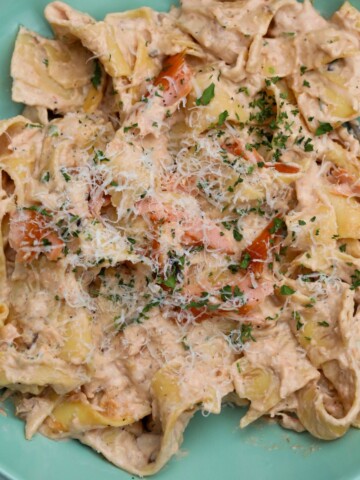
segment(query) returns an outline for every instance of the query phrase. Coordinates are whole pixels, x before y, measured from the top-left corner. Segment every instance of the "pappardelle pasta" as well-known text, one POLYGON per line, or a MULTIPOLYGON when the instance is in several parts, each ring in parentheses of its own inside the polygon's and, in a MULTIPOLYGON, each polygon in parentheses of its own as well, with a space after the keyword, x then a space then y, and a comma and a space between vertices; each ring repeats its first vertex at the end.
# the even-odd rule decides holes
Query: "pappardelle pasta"
POLYGON ((13 100, 27 105, 22 115, 0 122, 1 228, 0 269, 0 384, 14 400, 17 414, 26 421, 26 439, 39 432, 53 439, 72 437, 90 446, 119 467, 138 475, 153 475, 178 451, 186 426, 197 409, 218 414, 224 401, 248 408, 240 423, 243 428, 263 416, 274 418, 284 427, 332 441, 360 424, 360 203, 360 135, 356 119, 360 114, 360 13, 348 1, 329 19, 323 19, 308 0, 301 4, 293 0, 183 0, 181 6, 163 14, 146 8, 110 14, 101 22, 58 1, 47 5, 44 13, 56 36, 49 40, 21 26, 17 37, 11 66, 13 100))

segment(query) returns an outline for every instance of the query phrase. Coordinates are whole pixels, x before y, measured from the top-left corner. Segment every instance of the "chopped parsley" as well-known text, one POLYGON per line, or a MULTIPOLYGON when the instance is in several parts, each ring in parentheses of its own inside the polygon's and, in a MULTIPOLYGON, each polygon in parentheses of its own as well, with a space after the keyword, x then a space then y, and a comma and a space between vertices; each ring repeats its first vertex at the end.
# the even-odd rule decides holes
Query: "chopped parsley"
POLYGON ((281 295, 288 296, 293 294, 297 291, 294 290, 290 287, 286 285, 282 285, 280 289, 280 293, 281 295))
POLYGON ((59 135, 59 130, 57 126, 58 125, 50 125, 48 129, 48 135, 51 137, 58 137, 59 135))
POLYGON ((45 183, 49 182, 50 178, 50 172, 48 171, 46 172, 45 172, 41 178, 41 182, 44 183, 45 183))
POLYGON ((273 221, 273 225, 270 227, 269 231, 271 234, 275 234, 276 233, 280 230, 285 227, 285 223, 284 220, 281 219, 276 217, 273 221))
POLYGON ((208 299, 203 299, 205 300, 193 301, 189 302, 185 307, 187 309, 195 308, 196 309, 204 307, 208 304, 208 299))
POLYGON ((238 273, 240 269, 240 265, 236 264, 231 264, 228 266, 228 270, 230 270, 230 272, 234 274, 238 273))
POLYGON ((342 244, 341 246, 340 244, 339 250, 342 252, 346 252, 347 244, 342 244))
POLYGON ((251 257, 249 253, 247 252, 246 251, 242 257, 241 261, 239 265, 241 269, 247 269, 249 265, 251 262, 251 257))
POLYGON ((48 217, 52 217, 52 214, 48 212, 43 208, 42 207, 33 205, 34 206, 27 207, 23 207, 24 210, 34 211, 39 213, 44 216, 48 217))
POLYGON ((332 131, 333 129, 332 125, 330 123, 324 122, 319 122, 319 126, 317 128, 315 132, 315 136, 320 136, 327 133, 332 131))
POLYGON ((203 292, 202 291, 201 296, 202 297, 197 300, 193 300, 187 304, 184 308, 187 309, 195 308, 196 309, 207 307, 208 310, 214 310, 218 309, 220 305, 216 304, 209 304, 209 296, 208 292, 203 292))
POLYGON ((201 96, 202 97, 197 98, 196 101, 196 105, 200 106, 201 105, 205 106, 209 104, 214 97, 215 95, 215 84, 213 83, 211 83, 203 92, 201 96))
POLYGON ((134 124, 124 127, 124 131, 125 133, 133 129, 138 127, 138 123, 134 123, 134 124))
POLYGON ((232 289, 230 285, 225 285, 227 286, 222 287, 219 292, 221 298, 224 302, 230 300, 232 297, 232 289))
POLYGON ((356 288, 360 287, 360 270, 356 269, 352 275, 351 276, 352 283, 350 289, 353 290, 358 289, 356 288))
POLYGON ((43 128, 44 126, 42 124, 38 123, 27 123, 26 126, 26 128, 43 128))
POLYGON ((80 220, 80 216, 78 215, 74 215, 70 213, 71 218, 70 219, 70 223, 78 222, 80 220))
POLYGON ((103 162, 108 162, 111 160, 105 156, 102 150, 96 150, 95 153, 93 160, 95 164, 97 164, 103 162))
POLYGON ((184 336, 181 341, 181 343, 185 351, 191 350, 190 349, 190 347, 187 341, 187 337, 185 336, 184 336))
POLYGON ((102 70, 100 64, 101 63, 97 60, 95 60, 95 64, 93 76, 92 75, 91 82, 92 84, 97 90, 100 85, 101 83, 102 74, 102 70))
POLYGON ((310 142, 312 141, 311 138, 309 138, 305 141, 304 146, 304 151, 306 152, 310 152, 314 150, 314 147, 312 143, 310 142))
POLYGON ((241 300, 244 296, 244 294, 237 285, 233 289, 230 285, 226 285, 219 290, 221 300, 225 302, 232 299, 241 298, 241 300))
POLYGON ((242 343, 244 343, 247 341, 251 340, 255 342, 256 342, 256 340, 252 335, 252 325, 247 324, 243 324, 241 325, 241 329, 240 338, 242 343))
POLYGON ((270 118, 274 117, 274 108, 276 105, 275 97, 271 95, 264 91, 260 91, 256 97, 249 105, 254 111, 250 113, 249 120, 254 121, 259 124, 263 124, 270 118))
POLYGON ((274 76, 276 77, 272 77, 269 79, 265 79, 265 82, 266 86, 270 86, 272 83, 275 84, 280 80, 280 77, 278 76, 274 76))
POLYGON ((176 275, 172 275, 166 278, 167 279, 162 280, 162 285, 166 286, 172 289, 172 290, 175 289, 177 281, 177 280, 175 276, 176 275))
POLYGON ((71 176, 63 169, 62 168, 61 173, 66 182, 69 182, 71 180, 71 176))
POLYGON ((308 308, 312 308, 316 302, 316 299, 312 297, 310 297, 310 303, 306 304, 305 307, 308 308))
POLYGON ((249 93, 248 87, 244 86, 242 88, 241 86, 238 90, 238 93, 243 93, 247 96, 251 95, 249 93))
POLYGON ((222 126, 226 120, 228 118, 229 114, 227 110, 226 110, 221 113, 220 114, 218 120, 218 126, 222 126))
POLYGON ((233 236, 235 240, 239 242, 243 239, 243 236, 236 227, 235 229, 234 227, 233 232, 233 236))
POLYGON ((149 303, 143 308, 142 313, 147 313, 153 308, 160 305, 160 300, 157 300, 149 303))
POLYGON ((293 311, 292 314, 293 319, 296 321, 296 330, 300 330, 303 326, 304 325, 301 321, 301 317, 299 312, 295 311, 293 311))
POLYGON ((185 262, 185 256, 178 257, 175 251, 169 251, 167 254, 170 263, 170 267, 165 277, 158 277, 156 282, 160 285, 166 286, 172 290, 174 290, 178 282, 183 276, 182 272, 184 268, 185 262))
MULTIPOLYGON (((246 341, 250 341, 251 340, 255 342, 257 340, 253 337, 252 332, 252 325, 248 324, 242 324, 239 329, 232 330, 228 336, 229 343, 233 346, 238 346, 242 347, 246 341)), ((237 362, 237 367, 240 374, 242 372, 241 371, 238 363, 237 362)))

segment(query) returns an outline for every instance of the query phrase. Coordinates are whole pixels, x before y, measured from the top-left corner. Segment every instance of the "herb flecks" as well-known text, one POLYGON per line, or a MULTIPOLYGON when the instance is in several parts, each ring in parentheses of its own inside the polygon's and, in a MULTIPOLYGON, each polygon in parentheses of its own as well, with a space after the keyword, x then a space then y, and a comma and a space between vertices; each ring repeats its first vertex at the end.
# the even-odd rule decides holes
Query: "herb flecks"
POLYGON ((111 159, 107 158, 102 150, 96 150, 94 155, 94 159, 93 160, 95 164, 101 163, 104 162, 109 162, 110 160, 111 159))
POLYGON ((317 128, 315 132, 315 136, 320 136, 330 132, 334 129, 333 128, 331 124, 326 122, 319 122, 319 126, 317 128))
POLYGON ((360 288, 360 270, 356 269, 352 275, 351 276, 352 283, 351 284, 350 289, 352 290, 356 290, 359 286, 360 288))
POLYGON ((287 285, 282 285, 280 288, 280 294, 286 296, 288 296, 293 295, 296 291, 289 286, 287 285))
POLYGON ((203 92, 201 96, 200 97, 196 99, 196 105, 198 106, 202 105, 203 106, 207 106, 215 96, 215 84, 211 83, 203 92))
POLYGON ((95 64, 93 76, 92 75, 91 82, 92 84, 97 90, 99 86, 100 86, 102 77, 102 71, 101 66, 99 60, 95 60, 95 64))
POLYGON ((226 110, 221 113, 220 114, 218 120, 218 126, 222 126, 225 122, 226 120, 229 116, 229 114, 227 110, 226 110))

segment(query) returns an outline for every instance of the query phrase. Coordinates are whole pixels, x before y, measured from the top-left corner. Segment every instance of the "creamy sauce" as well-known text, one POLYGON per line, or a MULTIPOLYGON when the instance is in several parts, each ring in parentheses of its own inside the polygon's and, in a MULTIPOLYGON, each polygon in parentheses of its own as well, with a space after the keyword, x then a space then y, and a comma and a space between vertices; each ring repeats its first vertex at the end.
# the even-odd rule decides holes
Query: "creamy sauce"
POLYGON ((52 41, 21 27, 12 57, 13 100, 27 104, 22 116, 0 122, 1 209, 0 288, 0 386, 13 391, 18 415, 25 420, 27 439, 38 431, 54 439, 73 437, 94 448, 114 464, 136 475, 150 475, 161 469, 180 446, 184 429, 197 409, 219 414, 224 401, 250 406, 241 421, 242 428, 266 414, 277 419, 282 426, 330 441, 345 434, 351 425, 359 426, 360 185, 359 143, 353 123, 360 114, 360 13, 347 2, 329 21, 320 16, 309 1, 300 4, 292 0, 247 0, 232 2, 183 0, 181 7, 162 14, 147 8, 111 14, 99 22, 63 3, 50 3, 44 12, 56 36, 52 41))

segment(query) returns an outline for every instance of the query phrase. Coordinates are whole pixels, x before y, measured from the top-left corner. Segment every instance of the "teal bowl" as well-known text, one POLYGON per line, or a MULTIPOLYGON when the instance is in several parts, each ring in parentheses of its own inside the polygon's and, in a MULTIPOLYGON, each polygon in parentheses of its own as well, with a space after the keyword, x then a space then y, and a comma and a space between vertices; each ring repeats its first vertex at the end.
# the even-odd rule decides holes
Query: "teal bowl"
MULTIPOLYGON (((262 420, 241 431, 238 422, 244 413, 242 409, 225 406, 221 414, 204 417, 201 413, 197 414, 185 432, 185 439, 180 451, 160 473, 155 476, 156 480, 347 480, 360 480, 360 457, 356 451, 360 446, 360 431, 352 430, 340 440, 329 442, 317 440, 306 434, 299 434, 285 430, 273 423, 262 420)), ((135 478, 111 465, 95 452, 75 441, 54 442, 38 434, 31 442, 24 439, 24 423, 14 417, 11 405, 7 404, 5 408, 7 415, 0 415, 0 479, 13 480, 129 480, 135 478)), ((43 17, 43 10, 48 0, 0 0, 0 118, 12 117, 21 111, 22 106, 11 102, 11 83, 9 75, 10 59, 18 26, 22 24, 44 35, 52 34, 43 17)), ((99 19, 109 12, 137 8, 145 4, 158 10, 168 10, 172 0, 68 0, 69 4, 90 14, 99 19)), ((325 15, 329 15, 342 4, 342 0, 315 0, 316 7, 325 15)), ((352 4, 360 9, 360 0, 352 0, 352 4)))

